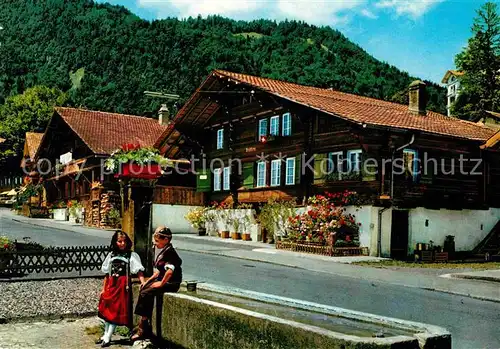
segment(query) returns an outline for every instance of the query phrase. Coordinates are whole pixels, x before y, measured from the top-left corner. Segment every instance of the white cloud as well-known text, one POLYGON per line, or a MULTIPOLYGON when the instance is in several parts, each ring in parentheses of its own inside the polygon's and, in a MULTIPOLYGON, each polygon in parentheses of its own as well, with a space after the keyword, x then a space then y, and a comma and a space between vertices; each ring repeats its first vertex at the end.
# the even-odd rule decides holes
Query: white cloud
POLYGON ((282 16, 289 19, 295 19, 317 24, 334 25, 345 24, 349 19, 349 13, 352 14, 352 10, 356 9, 366 2, 365 0, 277 0, 277 8, 282 16))
POLYGON ((362 16, 372 19, 375 19, 379 17, 376 15, 371 11, 365 8, 363 8, 360 13, 361 13, 362 16))
POLYGON ((398 16, 407 15, 415 19, 421 16, 429 10, 435 5, 440 2, 442 2, 445 0, 382 0, 374 5, 378 8, 388 8, 394 10, 398 16))

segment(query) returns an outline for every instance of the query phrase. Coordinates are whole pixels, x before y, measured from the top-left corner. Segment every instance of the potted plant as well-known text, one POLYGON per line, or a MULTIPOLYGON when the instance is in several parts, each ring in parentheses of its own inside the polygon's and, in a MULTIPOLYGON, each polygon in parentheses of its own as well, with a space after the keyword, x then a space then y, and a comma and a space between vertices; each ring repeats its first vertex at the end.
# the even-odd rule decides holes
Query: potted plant
POLYGON ((63 201, 57 201, 53 206, 53 219, 59 221, 67 221, 68 219, 68 212, 66 203, 63 201))
POLYGON ((231 233, 231 236, 233 240, 239 240, 241 239, 241 235, 239 231, 240 230, 241 222, 240 218, 238 216, 238 211, 236 210, 229 210, 232 211, 228 214, 230 215, 229 220, 229 224, 232 226, 233 230, 231 233))
POLYGON ((75 200, 70 200, 72 201, 68 201, 67 206, 69 214, 69 221, 75 223, 80 223, 82 220, 82 211, 83 207, 79 202, 75 200))
POLYGON ((243 233, 242 234, 242 239, 245 241, 251 241, 251 235, 248 231, 249 225, 250 227, 251 220, 249 216, 245 214, 241 219, 241 224, 243 233))
POLYGON ((206 235, 206 226, 205 226, 207 219, 207 208, 203 207, 196 207, 198 208, 191 209, 184 217, 185 219, 189 221, 193 228, 198 229, 198 233, 200 237, 206 235))
POLYGON ((6 270, 11 261, 11 255, 7 254, 3 254, 6 252, 11 252, 15 251, 15 243, 8 238, 4 236, 0 236, 0 274, 2 270, 6 270))
POLYGON ((214 206, 216 210, 216 216, 219 221, 222 221, 224 228, 220 233, 220 237, 226 239, 230 238, 230 232, 227 227, 231 224, 231 214, 230 209, 232 206, 232 204, 223 202, 219 204, 215 204, 214 206))

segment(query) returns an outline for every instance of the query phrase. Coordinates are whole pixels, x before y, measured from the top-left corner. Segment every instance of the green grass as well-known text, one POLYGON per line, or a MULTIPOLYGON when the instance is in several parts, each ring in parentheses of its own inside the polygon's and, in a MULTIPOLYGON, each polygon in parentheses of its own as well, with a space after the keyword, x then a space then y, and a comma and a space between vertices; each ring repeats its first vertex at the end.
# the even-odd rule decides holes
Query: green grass
MULTIPOLYGON (((85 328, 85 333, 89 336, 94 336, 97 338, 102 336, 104 332, 104 325, 103 324, 90 327, 85 328)), ((130 332, 128 328, 124 326, 120 326, 115 330, 115 334, 124 337, 128 337, 130 336, 130 332)))
POLYGON ((476 263, 459 262, 439 263, 422 263, 408 262, 392 260, 386 260, 388 261, 372 262, 356 262, 351 264, 370 267, 379 268, 416 268, 439 269, 470 269, 483 270, 500 269, 500 262, 476 263))

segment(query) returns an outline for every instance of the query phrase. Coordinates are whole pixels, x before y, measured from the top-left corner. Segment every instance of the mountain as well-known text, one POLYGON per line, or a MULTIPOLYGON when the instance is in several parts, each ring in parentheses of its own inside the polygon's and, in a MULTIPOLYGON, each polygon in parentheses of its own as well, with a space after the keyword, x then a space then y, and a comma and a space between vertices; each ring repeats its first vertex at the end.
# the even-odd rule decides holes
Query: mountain
MULTIPOLYGON (((0 104, 10 95, 17 94, 34 85, 44 85, 69 91, 69 104, 98 110, 147 115, 156 111, 162 101, 143 95, 144 90, 181 94, 182 104, 211 70, 217 68, 295 82, 301 84, 332 88, 347 92, 388 100, 404 102, 408 85, 415 78, 391 65, 377 60, 337 31, 328 27, 318 27, 295 21, 276 22, 267 20, 237 21, 217 16, 181 20, 174 18, 152 21, 143 20, 123 7, 95 3, 89 0, 2 0, 0 11, 0 74, 0 104)), ((445 89, 428 81, 429 109, 445 113, 445 89)))

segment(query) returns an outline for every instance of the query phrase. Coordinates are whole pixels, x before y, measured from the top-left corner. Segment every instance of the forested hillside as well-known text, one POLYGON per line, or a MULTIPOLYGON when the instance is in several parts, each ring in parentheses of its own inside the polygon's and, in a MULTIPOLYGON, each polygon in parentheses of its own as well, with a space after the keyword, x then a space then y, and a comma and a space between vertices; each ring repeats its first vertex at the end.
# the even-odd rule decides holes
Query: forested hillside
MULTIPOLYGON (((404 101, 408 85, 414 78, 392 66, 376 60, 361 48, 351 42, 338 31, 293 21, 278 23, 266 20, 247 22, 215 17, 180 20, 174 18, 149 22, 141 19, 122 7, 96 4, 89 0, 3 0, 0 9, 0 80, 0 104, 10 95, 18 94, 35 85, 43 85, 69 92, 69 104, 94 109, 144 115, 157 109, 161 101, 142 95, 145 90, 161 91, 180 94, 184 102, 211 69, 218 68, 322 87, 332 87, 339 90, 389 100, 404 101)), ((437 85, 428 83, 431 109, 445 113, 445 91, 437 85)))

